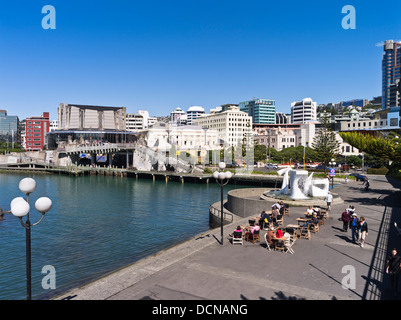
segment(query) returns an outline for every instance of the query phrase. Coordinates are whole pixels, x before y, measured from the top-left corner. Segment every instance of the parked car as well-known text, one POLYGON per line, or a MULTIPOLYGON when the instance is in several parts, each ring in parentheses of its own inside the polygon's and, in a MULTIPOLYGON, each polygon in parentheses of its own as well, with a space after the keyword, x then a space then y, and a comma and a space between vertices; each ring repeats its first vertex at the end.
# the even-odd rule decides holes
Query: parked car
POLYGON ((350 176, 354 176, 356 179, 356 181, 364 181, 366 176, 364 175, 362 175, 358 173, 352 173, 348 175, 350 176))
POLYGON ((265 168, 275 169, 278 169, 278 166, 275 164, 269 163, 271 164, 267 164, 266 163, 265 168))

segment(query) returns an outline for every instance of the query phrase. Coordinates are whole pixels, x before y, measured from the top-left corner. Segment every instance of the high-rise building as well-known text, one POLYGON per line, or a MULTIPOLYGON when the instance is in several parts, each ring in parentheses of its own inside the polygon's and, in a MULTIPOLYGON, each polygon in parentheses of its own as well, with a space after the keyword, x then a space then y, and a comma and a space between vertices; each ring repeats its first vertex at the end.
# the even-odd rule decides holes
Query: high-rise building
POLYGON ((291 122, 294 123, 304 123, 310 121, 316 121, 317 119, 317 103, 311 100, 313 99, 310 98, 306 98, 301 101, 291 103, 291 122))
POLYGON ((246 112, 252 119, 253 123, 258 124, 275 124, 276 119, 275 116, 276 111, 275 110, 275 100, 265 99, 258 99, 254 98, 253 100, 242 102, 239 105, 240 111, 246 112))
POLYGON ((180 118, 185 115, 185 111, 184 111, 180 108, 178 107, 170 113, 170 120, 171 122, 179 124, 180 122, 180 118))
POLYGON ((50 130, 49 117, 49 112, 43 112, 42 116, 35 117, 31 117, 26 119, 26 127, 25 131, 26 137, 26 150, 31 151, 42 150, 46 143, 45 139, 46 135, 50 130))
POLYGON ((188 125, 192 125, 194 120, 198 118, 200 116, 205 114, 205 111, 203 107, 199 106, 191 106, 187 111, 187 120, 186 124, 188 125))
POLYGON ((384 51, 382 61, 382 108, 385 109, 393 107, 391 99, 391 86, 395 84, 397 80, 401 79, 401 42, 395 42, 392 40, 386 40, 384 46, 384 51))
POLYGON ((8 143, 19 142, 19 132, 20 134, 19 125, 19 120, 18 116, 13 116, 7 115, 7 110, 0 110, 0 140, 8 142, 8 143))

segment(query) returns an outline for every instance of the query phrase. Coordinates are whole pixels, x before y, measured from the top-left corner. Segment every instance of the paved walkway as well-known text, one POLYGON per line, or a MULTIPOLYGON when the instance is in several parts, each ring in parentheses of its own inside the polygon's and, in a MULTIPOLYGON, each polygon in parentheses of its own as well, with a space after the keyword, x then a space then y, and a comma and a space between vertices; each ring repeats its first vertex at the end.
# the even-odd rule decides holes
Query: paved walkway
MULTIPOLYGON (((246 242, 244 246, 232 245, 226 236, 222 247, 219 243, 220 237, 220 228, 206 232, 186 242, 147 258, 92 283, 64 294, 56 299, 95 300, 125 300, 129 299, 182 300, 201 300, 206 299, 219 300, 253 300, 266 299, 270 300, 305 299, 333 300, 394 299, 389 288, 388 276, 384 274, 385 257, 395 245, 401 253, 401 237, 398 237, 392 222, 398 221, 401 226, 401 192, 399 183, 389 183, 384 176, 369 176, 372 190, 364 192, 361 182, 351 181, 337 185, 333 191, 341 196, 345 203, 333 206, 330 216, 317 234, 313 234, 310 240, 298 239, 293 247, 295 254, 291 254, 266 250, 262 233, 262 242, 254 244, 246 242), (342 232, 342 222, 336 220, 348 204, 354 204, 359 217, 365 215, 369 228, 366 244, 363 249, 351 242, 351 232, 342 232), (355 282, 344 281, 354 273, 355 282), (343 288, 343 283, 348 284, 348 288, 343 288)), ((285 216, 284 224, 296 223, 296 218, 302 216, 307 207, 291 207, 290 216, 285 216)), ((225 226, 225 236, 232 232, 237 224, 247 224, 247 219, 238 219, 233 225, 225 226)))

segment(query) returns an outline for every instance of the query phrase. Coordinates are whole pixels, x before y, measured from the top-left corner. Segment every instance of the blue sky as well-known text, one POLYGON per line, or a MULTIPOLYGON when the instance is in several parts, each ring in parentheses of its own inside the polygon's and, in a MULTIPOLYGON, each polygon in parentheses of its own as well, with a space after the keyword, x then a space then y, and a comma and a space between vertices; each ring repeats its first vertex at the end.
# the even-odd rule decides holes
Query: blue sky
POLYGON ((19 1, 1 1, 0 8, 0 109, 7 109, 10 115, 17 115, 22 119, 49 111, 52 119, 57 119, 57 108, 60 102, 114 106, 125 106, 130 113, 143 108, 155 116, 167 115, 178 106, 186 110, 192 105, 202 105, 207 111, 221 104, 242 102, 256 97, 276 100, 276 111, 290 112, 290 103, 309 96, 319 104, 357 98, 370 98, 381 94, 381 64, 382 48, 377 44, 387 39, 401 40, 401 2, 397 0, 373 1, 369 0, 243 1, 210 0, 194 1, 77 1, 73 0, 19 1), (44 16, 41 12, 43 5, 53 5, 56 10, 56 30, 43 30, 41 23, 44 16), (341 12, 344 5, 353 5, 356 10, 356 30, 346 30, 340 25, 344 16, 341 12))

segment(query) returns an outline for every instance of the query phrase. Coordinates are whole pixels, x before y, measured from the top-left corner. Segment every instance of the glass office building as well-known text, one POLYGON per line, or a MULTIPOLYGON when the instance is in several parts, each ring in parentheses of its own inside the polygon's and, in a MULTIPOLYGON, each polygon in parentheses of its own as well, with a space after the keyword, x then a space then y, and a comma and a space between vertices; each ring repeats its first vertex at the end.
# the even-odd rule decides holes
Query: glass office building
POLYGON ((276 118, 275 113, 276 115, 275 106, 275 100, 265 99, 253 99, 253 100, 242 102, 239 105, 240 111, 246 112, 250 116, 252 116, 252 122, 255 124, 275 124, 276 118))
POLYGON ((19 120, 18 116, 13 116, 7 115, 7 111, 5 110, 0 110, 0 141, 3 141, 11 143, 18 143, 20 142, 19 127, 19 120))
POLYGON ((391 99, 391 93, 392 85, 396 84, 397 80, 401 79, 401 43, 394 42, 393 40, 386 40, 384 46, 384 50, 382 62, 382 109, 387 109, 393 107, 391 99))

